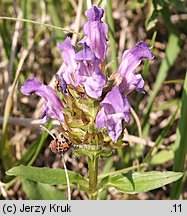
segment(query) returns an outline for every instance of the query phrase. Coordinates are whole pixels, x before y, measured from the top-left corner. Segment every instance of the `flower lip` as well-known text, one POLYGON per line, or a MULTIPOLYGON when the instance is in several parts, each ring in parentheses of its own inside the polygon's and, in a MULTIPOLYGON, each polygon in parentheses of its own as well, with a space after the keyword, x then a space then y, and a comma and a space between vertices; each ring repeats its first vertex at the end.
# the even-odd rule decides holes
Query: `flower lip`
POLYGON ((101 109, 98 113, 96 117, 96 126, 97 128, 101 128, 106 127, 109 135, 113 141, 114 142, 116 143, 118 139, 121 134, 123 129, 122 125, 122 121, 125 120, 128 124, 130 120, 130 106, 128 101, 126 97, 120 93, 119 88, 118 86, 115 86, 105 97, 103 101, 100 104, 102 108, 101 109), (114 101, 114 97, 115 99, 115 104, 114 101))
POLYGON ((76 54, 75 59, 77 62, 79 66, 78 69, 78 73, 81 78, 80 84, 82 84, 85 88, 86 93, 91 97, 94 98, 99 98, 102 94, 102 90, 106 82, 105 77, 100 70, 99 66, 100 62, 100 61, 95 55, 91 48, 84 44, 83 49, 76 54))
POLYGON ((59 120, 61 122, 63 122, 64 119, 62 111, 63 107, 63 105, 60 99, 55 91, 49 86, 43 84, 36 79, 34 78, 30 78, 26 80, 24 84, 20 89, 22 93, 26 95, 30 95, 34 93, 39 96, 44 98, 46 102, 45 112, 46 116, 59 120))
POLYGON ((122 61, 118 69, 116 80, 119 80, 120 92, 125 94, 126 95, 128 94, 135 89, 140 92, 143 92, 143 89, 144 81, 140 74, 136 74, 135 70, 139 65, 140 64, 142 59, 148 59, 152 60, 154 57, 150 50, 150 48, 147 43, 141 41, 135 45, 131 50, 126 50, 123 54, 122 61))
POLYGON ((150 52, 150 48, 148 44, 143 41, 139 41, 132 49, 131 52, 136 55, 138 55, 136 56, 140 59, 144 58, 152 60, 153 58, 154 60, 154 55, 150 52), (135 54, 137 53, 141 54, 139 55, 135 54))
POLYGON ((34 93, 41 97, 43 97, 46 101, 50 101, 52 103, 56 106, 58 106, 63 107, 62 103, 60 99, 54 90, 49 86, 43 84, 36 79, 34 78, 30 78, 26 80, 23 86, 21 86, 21 92, 26 95, 30 95, 34 93))

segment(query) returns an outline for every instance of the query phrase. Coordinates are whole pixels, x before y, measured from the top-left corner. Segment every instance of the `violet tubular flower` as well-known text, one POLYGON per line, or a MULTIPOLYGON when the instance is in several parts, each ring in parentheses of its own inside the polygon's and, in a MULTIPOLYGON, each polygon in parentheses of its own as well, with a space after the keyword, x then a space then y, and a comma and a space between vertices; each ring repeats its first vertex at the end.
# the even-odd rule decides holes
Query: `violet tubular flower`
POLYGON ((71 84, 74 86, 78 86, 80 82, 80 78, 78 74, 77 68, 77 64, 75 60, 76 51, 74 47, 71 43, 71 41, 69 37, 67 37, 63 43, 58 43, 57 45, 59 49, 60 49, 62 53, 62 57, 66 66, 63 70, 61 74, 62 78, 64 79, 67 84, 71 84))
POLYGON ((113 142, 117 142, 118 139, 123 129, 122 126, 122 120, 125 120, 128 124, 130 120, 130 106, 128 101, 126 97, 120 93, 119 88, 120 87, 115 86, 105 97, 103 101, 100 104, 102 108, 101 109, 98 113, 96 119, 96 124, 97 128, 101 128, 106 127, 109 135, 111 138, 113 142))
POLYGON ((91 97, 96 99, 100 97, 102 93, 102 90, 106 82, 105 77, 100 70, 99 66, 100 62, 101 61, 97 58, 96 57, 92 50, 85 44, 84 45, 83 50, 80 51, 76 54, 75 59, 77 62, 79 66, 78 71, 80 78, 81 76, 81 80, 80 82, 85 88, 86 93, 91 97))
POLYGON ((43 114, 44 118, 40 121, 43 123, 49 120, 49 118, 55 119, 59 121, 59 122, 63 122, 64 121, 64 117, 62 112, 63 106, 63 105, 60 99, 54 90, 49 86, 43 84, 34 78, 30 78, 26 80, 23 86, 21 86, 21 92, 26 95, 30 95, 34 93, 39 96, 45 99, 46 103, 44 105, 43 110, 43 114))
POLYGON ((140 74, 136 74, 135 70, 139 65, 141 62, 141 61, 143 58, 152 60, 154 57, 150 50, 150 47, 144 42, 142 41, 138 43, 130 50, 126 50, 123 55, 121 64, 120 65, 117 74, 117 79, 119 79, 118 83, 119 81, 120 92, 125 94, 126 95, 133 91, 135 89, 140 92, 143 92, 144 81, 141 75, 140 74))
POLYGON ((149 46, 144 42, 140 42, 130 50, 126 50, 123 55, 122 61, 117 72, 115 77, 117 85, 113 87, 113 89, 108 93, 106 95, 104 99, 100 104, 101 108, 96 117, 96 124, 97 128, 102 128, 106 127, 109 135, 113 142, 117 142, 118 139, 122 132, 122 120, 125 120, 128 124, 130 120, 130 106, 128 100, 126 96, 135 89, 139 92, 143 92, 144 80, 140 74, 136 74, 135 69, 141 62, 143 58, 149 59, 153 59, 154 57, 150 50, 149 46))
POLYGON ((96 57, 94 52, 92 51, 90 47, 88 47, 85 42, 82 48, 84 49, 78 52, 77 53, 75 49, 72 45, 69 37, 68 36, 64 42, 65 43, 59 43, 58 46, 62 52, 62 57, 66 65, 66 66, 62 72, 61 75, 63 79, 68 84, 70 84, 76 87, 80 84, 84 86, 85 90, 88 95, 89 96, 93 98, 98 98, 100 97, 102 93, 102 89, 106 82, 105 76, 103 74, 100 70, 99 66, 100 64, 100 60, 96 57))
POLYGON ((108 26, 100 20, 103 18, 104 11, 103 9, 99 7, 93 6, 92 8, 86 11, 86 13, 85 13, 88 18, 88 22, 84 25, 84 32, 86 36, 78 44, 85 43, 92 49, 96 56, 98 58, 103 61, 104 61, 106 54, 108 46, 107 42, 107 38, 108 26))

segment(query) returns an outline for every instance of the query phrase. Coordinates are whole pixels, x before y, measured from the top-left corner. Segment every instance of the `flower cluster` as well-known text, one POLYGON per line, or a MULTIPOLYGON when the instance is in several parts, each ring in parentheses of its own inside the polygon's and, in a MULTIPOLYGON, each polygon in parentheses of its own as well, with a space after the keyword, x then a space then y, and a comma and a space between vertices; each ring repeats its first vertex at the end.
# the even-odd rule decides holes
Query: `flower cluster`
POLYGON ((123 55, 122 60, 117 72, 108 79, 105 75, 104 66, 104 62, 106 55, 108 46, 107 41, 107 34, 108 28, 106 24, 101 20, 105 11, 99 7, 94 6, 85 12, 88 20, 84 27, 84 38, 77 44, 83 48, 79 51, 76 51, 75 47, 71 44, 71 40, 68 36, 63 43, 58 43, 58 47, 62 53, 62 57, 65 64, 63 71, 58 75, 56 75, 57 83, 57 90, 61 93, 60 97, 54 89, 41 83, 34 78, 29 78, 21 88, 22 93, 29 95, 34 93, 44 98, 46 102, 43 108, 42 115, 42 122, 47 122, 50 118, 57 119, 61 124, 64 135, 69 139, 78 144, 84 143, 91 144, 102 144, 106 142, 108 134, 110 138, 110 143, 117 143, 123 130, 123 121, 129 124, 130 118, 130 105, 126 96, 134 90, 139 92, 143 92, 144 81, 140 74, 136 74, 135 70, 143 58, 148 59, 153 59, 153 55, 150 51, 149 46, 144 42, 139 42, 130 50, 126 50, 123 55))

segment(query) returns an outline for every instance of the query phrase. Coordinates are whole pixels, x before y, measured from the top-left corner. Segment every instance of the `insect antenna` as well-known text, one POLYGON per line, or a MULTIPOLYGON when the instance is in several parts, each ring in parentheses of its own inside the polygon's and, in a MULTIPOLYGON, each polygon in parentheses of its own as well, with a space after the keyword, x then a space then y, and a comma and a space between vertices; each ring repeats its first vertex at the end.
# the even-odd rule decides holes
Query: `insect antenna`
POLYGON ((39 126, 46 131, 50 136, 51 134, 51 136, 55 141, 56 138, 47 128, 42 125, 39 126))

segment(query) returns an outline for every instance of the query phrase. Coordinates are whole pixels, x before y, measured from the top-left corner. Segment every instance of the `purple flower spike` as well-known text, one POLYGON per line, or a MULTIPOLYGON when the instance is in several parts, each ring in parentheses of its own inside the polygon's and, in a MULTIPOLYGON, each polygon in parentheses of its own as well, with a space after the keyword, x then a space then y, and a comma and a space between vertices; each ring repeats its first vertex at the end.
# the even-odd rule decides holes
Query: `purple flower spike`
POLYGON ((26 80, 24 84, 20 89, 22 93, 26 95, 30 95, 34 93, 39 96, 44 98, 46 102, 46 103, 43 110, 43 114, 44 118, 42 122, 49 120, 49 118, 52 118, 58 120, 59 122, 63 122, 64 121, 63 112, 62 114, 63 105, 60 99, 54 90, 49 86, 43 84, 34 78, 30 78, 26 80), (44 115, 45 113, 45 117, 44 115))
POLYGON ((95 6, 92 7, 92 8, 86 11, 86 13, 85 13, 88 18, 88 22, 84 25, 84 32, 86 36, 83 39, 80 43, 85 43, 92 49, 95 54, 97 58, 101 59, 103 61, 105 58, 107 50, 108 45, 107 44, 107 38, 108 26, 100 20, 103 17, 104 11, 103 9, 95 6))
POLYGON ((126 95, 135 89, 138 91, 143 92, 143 89, 144 81, 141 76, 141 75, 135 73, 135 71, 136 67, 140 64, 142 59, 144 58, 149 59, 153 59, 154 57, 152 53, 150 52, 150 48, 146 43, 141 41, 142 42, 140 42, 130 50, 126 50, 123 55, 122 62, 119 67, 118 72, 118 78, 120 78, 122 80, 120 86, 120 92, 126 94, 126 95))
POLYGON ((126 97, 121 94, 119 90, 119 87, 116 86, 106 95, 104 99, 100 104, 102 108, 101 109, 98 113, 96 117, 96 124, 97 128, 101 128, 106 127, 109 135, 114 142, 117 142, 118 139, 121 134, 122 130, 122 120, 125 120, 128 124, 130 120, 130 106, 128 101, 126 97))
POLYGON ((62 72, 61 74, 63 78, 67 84, 72 84, 74 86, 78 86, 79 82, 80 82, 80 78, 77 73, 77 64, 75 60, 76 51, 74 47, 71 43, 71 41, 69 37, 67 37, 64 42, 65 43, 58 43, 57 45, 59 49, 60 49, 62 53, 62 57, 66 65, 66 66, 62 72))
POLYGON ((96 99, 100 97, 102 93, 102 90, 106 82, 105 77, 102 73, 99 68, 100 60, 96 58, 96 57, 92 50, 85 44, 84 43, 84 48, 76 54, 75 60, 76 60, 79 66, 78 71, 79 75, 81 78, 80 84, 82 84, 85 88, 86 93, 91 97, 96 99))

